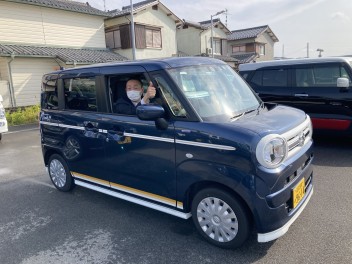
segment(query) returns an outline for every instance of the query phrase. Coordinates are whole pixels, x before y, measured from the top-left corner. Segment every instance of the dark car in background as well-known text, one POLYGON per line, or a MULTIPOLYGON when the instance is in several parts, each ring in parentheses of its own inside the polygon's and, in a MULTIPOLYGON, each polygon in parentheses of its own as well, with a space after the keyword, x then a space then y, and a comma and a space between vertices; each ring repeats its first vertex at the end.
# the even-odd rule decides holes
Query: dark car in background
POLYGON ((239 72, 261 98, 264 102, 272 102, 286 105, 298 108, 310 115, 313 125, 314 130, 321 133, 338 132, 345 135, 352 135, 352 92, 351 88, 352 72, 351 68, 352 58, 346 57, 332 57, 328 58, 296 59, 261 62, 244 64, 239 67, 239 72))

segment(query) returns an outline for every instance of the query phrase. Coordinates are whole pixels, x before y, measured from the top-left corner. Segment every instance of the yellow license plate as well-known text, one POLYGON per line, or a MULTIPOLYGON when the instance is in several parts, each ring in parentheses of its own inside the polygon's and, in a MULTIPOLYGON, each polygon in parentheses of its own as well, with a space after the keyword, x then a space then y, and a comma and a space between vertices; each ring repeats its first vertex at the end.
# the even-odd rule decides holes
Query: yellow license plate
POLYGON ((304 177, 297 185, 293 190, 293 208, 295 208, 299 203, 301 201, 305 194, 305 184, 304 177))

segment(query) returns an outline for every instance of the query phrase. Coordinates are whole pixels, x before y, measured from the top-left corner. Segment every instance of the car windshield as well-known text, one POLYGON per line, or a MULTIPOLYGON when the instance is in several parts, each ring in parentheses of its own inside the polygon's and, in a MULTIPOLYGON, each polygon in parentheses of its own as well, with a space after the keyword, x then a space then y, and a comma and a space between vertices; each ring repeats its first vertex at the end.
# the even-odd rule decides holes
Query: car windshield
POLYGON ((260 106, 260 102, 253 92, 243 80, 227 65, 203 65, 187 67, 177 68, 168 70, 172 77, 181 89, 190 103, 204 121, 234 121, 241 117, 246 113, 256 109, 260 106))

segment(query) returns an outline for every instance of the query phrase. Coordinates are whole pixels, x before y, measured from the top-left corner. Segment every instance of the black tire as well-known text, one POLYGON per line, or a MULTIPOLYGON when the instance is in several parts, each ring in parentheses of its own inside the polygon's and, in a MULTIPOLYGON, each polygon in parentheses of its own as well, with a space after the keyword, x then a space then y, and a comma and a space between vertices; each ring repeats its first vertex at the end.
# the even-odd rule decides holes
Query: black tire
POLYGON ((61 191, 66 192, 70 191, 74 187, 74 183, 73 178, 66 162, 61 156, 57 154, 53 154, 50 158, 48 164, 48 170, 50 178, 52 182, 57 189, 61 191))
POLYGON ((192 200, 192 207, 191 209, 193 221, 198 231, 206 240, 212 244, 222 248, 239 248, 248 238, 250 233, 251 225, 247 210, 245 208, 234 196, 220 189, 210 188, 199 191, 192 200))
POLYGON ((2 134, 0 132, 0 142, 2 139, 2 134))

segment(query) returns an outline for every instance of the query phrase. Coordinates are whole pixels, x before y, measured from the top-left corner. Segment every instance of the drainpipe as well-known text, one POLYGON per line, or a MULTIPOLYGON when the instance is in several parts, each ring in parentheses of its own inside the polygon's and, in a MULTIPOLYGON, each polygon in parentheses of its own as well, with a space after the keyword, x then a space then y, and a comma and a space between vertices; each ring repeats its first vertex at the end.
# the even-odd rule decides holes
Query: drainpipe
POLYGON ((12 107, 16 107, 16 103, 14 91, 13 80, 12 74, 11 63, 14 59, 15 58, 15 54, 13 52, 11 55, 11 59, 7 62, 8 64, 9 81, 10 84, 9 89, 11 105, 12 107))

